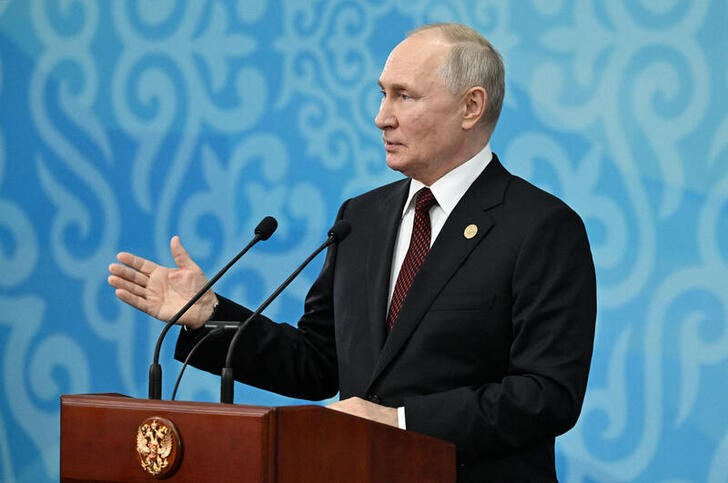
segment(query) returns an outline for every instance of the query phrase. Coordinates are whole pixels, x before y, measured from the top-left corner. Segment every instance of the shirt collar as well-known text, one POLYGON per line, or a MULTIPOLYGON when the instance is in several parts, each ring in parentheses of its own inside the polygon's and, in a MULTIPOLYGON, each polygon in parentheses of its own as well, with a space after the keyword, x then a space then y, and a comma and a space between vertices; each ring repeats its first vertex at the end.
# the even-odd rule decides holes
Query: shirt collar
MULTIPOLYGON (((484 148, 473 157, 464 163, 448 172, 429 187, 437 201, 437 205, 442 209, 447 218, 467 190, 475 180, 483 171, 492 159, 492 153, 489 142, 484 148)), ((411 179, 408 197, 403 211, 403 215, 414 206, 412 201, 414 196, 421 188, 426 187, 423 183, 415 179, 411 179)))

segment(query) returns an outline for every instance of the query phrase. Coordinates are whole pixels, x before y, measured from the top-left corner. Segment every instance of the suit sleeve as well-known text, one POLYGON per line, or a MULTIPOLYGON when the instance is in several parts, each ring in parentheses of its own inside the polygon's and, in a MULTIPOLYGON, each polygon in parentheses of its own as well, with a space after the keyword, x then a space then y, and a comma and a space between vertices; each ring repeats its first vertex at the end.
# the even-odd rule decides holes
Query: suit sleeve
MULTIPOLYGON (((339 384, 335 342, 333 312, 331 300, 334 266, 336 255, 336 244, 328 248, 322 270, 306 296, 303 315, 296 327, 285 323, 277 323, 261 315, 252 320, 239 339, 234 354, 233 371, 236 380, 266 390, 291 397, 313 400, 320 400, 334 396, 338 391, 339 384)), ((225 335, 206 342, 193 355, 189 363, 195 367, 219 375, 224 365, 228 346, 232 336, 231 332, 225 335)), ((219 320, 245 321, 254 312, 220 296, 220 303, 213 317, 219 320)), ((191 332, 180 331, 174 358, 184 360, 194 344, 205 334, 207 329, 191 332)), ((343 205, 336 220, 342 219, 343 205)))
POLYGON ((596 285, 594 267, 585 229, 579 216, 563 204, 549 211, 528 230, 517 253, 513 270, 511 293, 512 334, 508 368, 502 380, 481 385, 454 388, 448 391, 408 398, 405 402, 406 428, 455 442, 459 459, 464 462, 482 459, 484 455, 495 457, 516 448, 525 448, 537 442, 564 433, 574 425, 579 415, 586 387, 592 352, 596 312, 596 285))

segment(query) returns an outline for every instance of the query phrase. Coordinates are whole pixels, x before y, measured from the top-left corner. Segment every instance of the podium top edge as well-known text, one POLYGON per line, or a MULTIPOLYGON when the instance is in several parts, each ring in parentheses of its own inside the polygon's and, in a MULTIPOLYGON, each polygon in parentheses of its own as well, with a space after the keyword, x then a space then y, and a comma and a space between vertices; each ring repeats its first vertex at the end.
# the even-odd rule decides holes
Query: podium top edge
POLYGON ((205 402, 158 400, 135 398, 115 393, 108 393, 104 394, 71 394, 61 395, 61 406, 85 406, 102 407, 110 409, 118 408, 135 409, 152 409, 179 412, 201 411, 227 414, 250 415, 260 416, 275 411, 275 407, 254 406, 205 402))

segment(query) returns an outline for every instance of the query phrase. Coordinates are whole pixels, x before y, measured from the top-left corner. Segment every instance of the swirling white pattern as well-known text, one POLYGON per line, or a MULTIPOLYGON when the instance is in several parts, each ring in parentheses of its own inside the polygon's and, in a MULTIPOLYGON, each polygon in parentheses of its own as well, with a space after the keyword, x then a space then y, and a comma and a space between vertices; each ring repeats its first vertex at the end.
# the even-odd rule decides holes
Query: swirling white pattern
MULTIPOLYGON (((25 251, 25 255, 13 258, 5 256, 4 251, 0 251, 0 267, 3 267, 3 274, 0 278, 0 284, 5 288, 15 285, 27 277, 35 264, 34 258, 28 249, 33 247, 33 243, 15 243, 20 251, 25 251)), ((6 429, 7 425, 0 411, 0 475, 3 481, 14 481, 14 470, 11 455, 10 441, 6 429)), ((29 239, 32 233, 31 224, 18 208, 4 199, 0 199, 0 210, 3 214, 0 224, 7 225, 6 229, 13 226, 24 225, 25 234, 19 238, 29 239)), ((4 180, 5 166, 5 145, 3 133, 0 129, 0 186, 4 180)), ((2 92, 3 80, 2 56, 0 52, 0 93, 2 92)), ((7 6, 7 2, 0 3, 0 16, 7 6)))
MULTIPOLYGON (((77 392, 120 392, 144 397, 147 365, 160 325, 116 301, 106 282, 106 268, 118 250, 130 250, 169 265, 169 238, 176 233, 203 268, 211 273, 238 251, 262 216, 275 215, 281 225, 272 239, 255 247, 218 285, 219 292, 252 306, 260 302, 323 237, 342 200, 400 177, 384 164, 380 133, 372 123, 380 102, 376 81, 390 48, 421 23, 450 20, 468 23, 492 40, 504 56, 508 73, 505 108, 491 145, 509 169, 566 200, 585 219, 598 275, 599 306, 596 346, 588 391, 578 426, 557 441, 558 473, 561 481, 726 481, 728 454, 728 380, 728 294, 728 96, 727 29, 728 3, 721 0, 688 2, 568 0, 499 1, 495 0, 335 0, 324 2, 288 0, 90 2, 81 0, 15 2, 0 0, 0 387, 0 480, 58 480, 58 395, 77 392)), ((266 311, 272 318, 294 323, 316 271, 313 265, 266 311)), ((179 395, 196 400, 217 400, 216 379, 192 370, 179 395)), ((299 402, 248 389, 236 392, 241 403, 286 404, 299 402)), ((176 371, 169 342, 164 347, 165 394, 176 371)))

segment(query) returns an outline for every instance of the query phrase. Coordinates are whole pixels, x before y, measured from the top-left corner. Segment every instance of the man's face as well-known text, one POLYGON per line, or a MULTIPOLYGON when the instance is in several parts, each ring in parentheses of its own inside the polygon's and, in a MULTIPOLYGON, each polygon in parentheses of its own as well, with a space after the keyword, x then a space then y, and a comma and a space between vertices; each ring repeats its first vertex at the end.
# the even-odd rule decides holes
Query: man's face
POLYGON ((449 92, 440 74, 440 68, 451 47, 435 33, 423 32, 406 39, 392 51, 381 74, 379 81, 383 97, 375 123, 383 131, 387 166, 429 185, 467 159, 460 159, 465 132, 462 125, 463 108, 459 98, 449 92))

